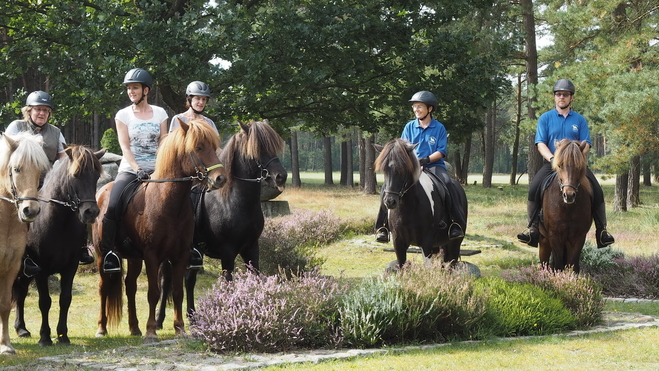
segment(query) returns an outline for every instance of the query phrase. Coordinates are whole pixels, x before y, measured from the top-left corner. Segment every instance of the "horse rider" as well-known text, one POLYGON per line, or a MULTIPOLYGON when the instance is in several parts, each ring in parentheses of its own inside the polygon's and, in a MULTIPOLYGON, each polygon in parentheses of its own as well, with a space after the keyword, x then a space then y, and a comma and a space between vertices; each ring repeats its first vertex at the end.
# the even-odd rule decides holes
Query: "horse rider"
POLYGON ((102 221, 102 236, 100 248, 103 256, 102 270, 107 273, 122 271, 119 257, 113 252, 117 223, 120 218, 118 207, 122 192, 128 184, 136 180, 142 181, 150 179, 150 174, 155 168, 156 154, 159 143, 167 134, 167 122, 168 116, 164 108, 148 104, 148 96, 153 84, 152 78, 146 70, 139 68, 134 68, 126 73, 123 83, 132 105, 119 110, 115 116, 115 121, 118 139, 122 150, 122 159, 110 195, 107 209, 102 221))
MULTIPOLYGON (((560 79, 554 84, 553 89, 555 108, 541 115, 538 121, 535 141, 537 149, 543 158, 543 164, 534 177, 529 187, 527 210, 529 223, 527 229, 517 235, 519 241, 534 247, 538 246, 539 235, 538 224, 540 208, 536 201, 539 189, 544 180, 552 171, 552 162, 557 143, 564 139, 587 141, 586 154, 591 146, 589 130, 586 119, 581 115, 572 110, 571 104, 575 93, 575 87, 569 79, 560 79)), ((592 185, 593 193, 593 213, 596 230, 596 239, 598 248, 602 248, 614 243, 614 237, 606 230, 607 224, 604 196, 601 186, 590 169, 587 169, 587 177, 592 185)))
MULTIPOLYGON (((10 123, 5 132, 8 135, 14 135, 24 131, 42 136, 43 140, 43 148, 52 166, 59 159, 66 156, 65 152, 66 142, 63 135, 59 129, 53 125, 48 123, 54 107, 51 96, 47 93, 43 91, 34 91, 27 96, 26 104, 22 109, 23 119, 14 121, 10 123)), ((23 263, 23 267, 22 271, 26 276, 31 277, 40 272, 41 268, 26 254, 23 263)), ((82 246, 80 252, 80 256, 79 260, 82 265, 93 263, 94 259, 86 246, 82 246)), ((43 185, 46 172, 42 172, 39 187, 43 185)))
MULTIPOLYGON (((428 91, 419 91, 413 95, 409 101, 416 118, 405 125, 401 137, 414 144, 418 144, 415 149, 420 165, 426 170, 437 176, 446 187, 448 191, 446 197, 447 211, 451 221, 448 231, 449 240, 454 240, 464 237, 464 228, 466 224, 463 213, 459 208, 458 203, 452 200, 459 200, 458 191, 448 172, 444 161, 447 151, 448 135, 444 125, 432 117, 432 113, 437 109, 438 101, 434 94, 428 91)), ((381 204, 376 224, 376 241, 385 243, 389 242, 389 231, 386 208, 381 204)))
MULTIPOLYGON (((192 120, 201 120, 205 122, 217 133, 219 138, 219 133, 215 124, 211 119, 202 114, 207 104, 211 97, 209 86, 205 83, 200 81, 194 81, 189 83, 186 89, 186 106, 188 109, 184 112, 173 116, 170 122, 169 133, 180 127, 179 120, 188 123, 192 120)), ((198 269, 203 268, 203 256, 199 249, 193 244, 190 255, 189 268, 194 269, 198 269)), ((194 188, 191 194, 193 205, 196 207, 201 200, 202 190, 194 188)), ((218 146, 217 154, 222 151, 218 146)))

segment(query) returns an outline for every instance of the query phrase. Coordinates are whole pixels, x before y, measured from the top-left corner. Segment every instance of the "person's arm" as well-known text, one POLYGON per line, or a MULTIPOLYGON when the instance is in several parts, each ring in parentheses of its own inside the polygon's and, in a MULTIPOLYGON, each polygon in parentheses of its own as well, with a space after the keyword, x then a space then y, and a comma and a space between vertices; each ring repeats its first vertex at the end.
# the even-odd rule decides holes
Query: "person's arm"
POLYGON ((124 123, 117 119, 115 119, 116 126, 118 139, 122 152, 123 157, 135 172, 140 167, 137 163, 131 150, 130 141, 128 130, 127 126, 124 123))
POLYGON ((66 146, 66 142, 62 133, 60 132, 58 147, 57 159, 61 159, 67 156, 64 150, 66 146))
POLYGON ((547 162, 551 162, 552 157, 553 159, 553 154, 546 144, 542 142, 540 142, 536 144, 537 148, 538 151, 541 155, 547 162))
POLYGON ((160 124, 160 133, 158 145, 162 142, 167 135, 168 133, 167 122, 167 118, 165 118, 160 124))

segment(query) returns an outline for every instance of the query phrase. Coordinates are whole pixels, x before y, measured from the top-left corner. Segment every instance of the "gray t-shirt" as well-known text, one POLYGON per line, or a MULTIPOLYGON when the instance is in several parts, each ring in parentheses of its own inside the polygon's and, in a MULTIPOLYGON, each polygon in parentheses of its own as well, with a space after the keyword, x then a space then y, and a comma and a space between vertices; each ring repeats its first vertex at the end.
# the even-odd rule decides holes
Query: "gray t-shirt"
MULTIPOLYGON (((130 143, 130 149, 139 167, 147 171, 152 171, 155 169, 156 155, 160 134, 160 123, 169 118, 166 112, 162 107, 150 105, 154 114, 150 119, 143 120, 136 117, 133 112, 132 106, 129 106, 117 112, 115 119, 121 122, 127 126, 130 143)), ((121 162, 119 168, 119 172, 128 172, 135 173, 124 157, 121 162)))

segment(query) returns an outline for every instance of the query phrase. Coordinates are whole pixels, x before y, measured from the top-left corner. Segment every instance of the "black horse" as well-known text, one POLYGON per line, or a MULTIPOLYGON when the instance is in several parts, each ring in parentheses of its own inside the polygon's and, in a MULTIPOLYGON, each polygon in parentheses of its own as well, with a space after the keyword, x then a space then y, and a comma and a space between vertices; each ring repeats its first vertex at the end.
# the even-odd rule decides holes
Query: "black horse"
POLYGON ((78 266, 81 247, 86 246, 88 233, 87 226, 95 221, 99 211, 95 196, 97 182, 103 170, 99 160, 106 150, 94 152, 83 146, 73 145, 66 149, 66 156, 59 160, 47 175, 42 188, 39 192, 39 197, 42 202, 41 212, 30 226, 26 250, 42 269, 35 277, 29 278, 20 273, 13 286, 13 297, 16 302, 15 328, 19 337, 30 337, 31 333, 26 328, 24 316, 24 306, 30 282, 35 279, 39 295, 39 306, 42 318, 39 344, 43 346, 52 345, 48 314, 52 303, 48 286, 48 277, 59 272, 61 286, 59 321, 57 327, 57 341, 62 344, 69 344, 67 321, 69 308, 72 300, 72 285, 78 266))
MULTIPOLYGON (((230 138, 220 155, 220 160, 230 175, 226 185, 220 190, 205 193, 197 214, 195 238, 204 242, 206 246, 204 252, 207 256, 221 260, 225 278, 231 280, 236 258, 239 254, 243 261, 252 269, 259 270, 259 246, 258 241, 264 226, 264 220, 260 199, 262 182, 267 182, 272 187, 276 187, 282 190, 286 183, 287 173, 278 157, 283 151, 285 143, 267 121, 258 121, 240 125, 241 130, 230 138)), ((166 300, 171 286, 169 270, 169 264, 162 264, 161 269, 161 296, 157 319, 158 326, 161 327, 165 317, 166 300)), ((186 274, 186 295, 188 315, 194 312, 194 290, 198 271, 190 268, 186 274)))
MULTIPOLYGON (((441 253, 445 262, 454 264, 460 258, 460 248, 463 238, 452 240, 448 238, 447 228, 451 223, 446 211, 446 198, 449 192, 439 183, 439 179, 433 180, 434 175, 421 171, 419 162, 414 151, 415 145, 399 138, 389 142, 383 147, 376 148, 381 151, 375 163, 376 170, 384 173, 384 181, 381 201, 388 210, 389 225, 393 238, 393 243, 399 268, 405 264, 407 250, 410 245, 418 246, 422 249, 424 257, 429 258, 433 255, 441 253)), ((458 184, 460 199, 454 200, 464 213, 464 220, 467 221, 467 200, 463 188, 458 184)))

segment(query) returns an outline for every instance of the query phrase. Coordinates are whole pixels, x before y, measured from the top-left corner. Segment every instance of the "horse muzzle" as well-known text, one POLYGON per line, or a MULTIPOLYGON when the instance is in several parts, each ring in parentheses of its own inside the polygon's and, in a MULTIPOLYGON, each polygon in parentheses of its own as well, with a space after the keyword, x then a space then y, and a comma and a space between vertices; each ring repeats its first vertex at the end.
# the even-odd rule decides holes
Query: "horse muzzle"
POLYGON ((39 202, 30 200, 26 200, 18 203, 18 216, 21 221, 26 223, 30 223, 34 221, 41 210, 39 202))
POLYGON ((399 205, 399 201, 398 197, 389 196, 385 196, 383 199, 383 203, 386 208, 390 210, 396 209, 399 205))

